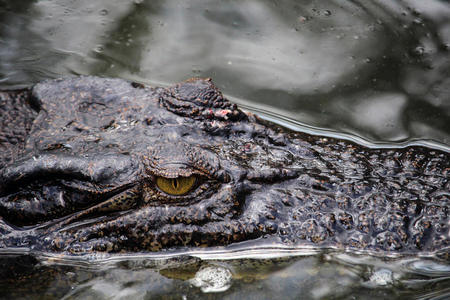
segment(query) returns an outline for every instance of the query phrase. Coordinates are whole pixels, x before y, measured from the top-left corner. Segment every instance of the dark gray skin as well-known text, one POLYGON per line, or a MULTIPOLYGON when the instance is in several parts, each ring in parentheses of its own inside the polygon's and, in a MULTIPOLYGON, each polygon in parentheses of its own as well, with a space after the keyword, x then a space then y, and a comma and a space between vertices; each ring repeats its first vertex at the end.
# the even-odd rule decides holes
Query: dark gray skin
POLYGON ((449 240, 450 154, 438 150, 415 146, 401 149, 371 149, 346 141, 298 133, 262 121, 252 114, 243 112, 224 98, 209 80, 193 79, 168 88, 152 88, 118 79, 80 77, 42 82, 29 90, 0 92, 0 248, 25 247, 39 250, 70 253, 109 252, 140 252, 222 245, 268 237, 284 245, 325 247, 399 253, 448 251, 449 240), (171 195, 158 185, 163 178, 178 188, 173 178, 194 178, 195 183, 185 194, 171 195))

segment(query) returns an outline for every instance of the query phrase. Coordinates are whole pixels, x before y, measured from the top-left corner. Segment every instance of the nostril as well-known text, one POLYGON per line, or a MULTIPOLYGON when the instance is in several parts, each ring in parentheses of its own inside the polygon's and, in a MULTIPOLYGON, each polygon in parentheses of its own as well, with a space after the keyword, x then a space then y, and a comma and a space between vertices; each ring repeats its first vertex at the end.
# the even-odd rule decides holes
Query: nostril
POLYGON ((226 171, 222 170, 220 172, 219 170, 218 177, 217 175, 218 180, 224 183, 229 183, 231 181, 231 177, 226 171))
POLYGON ((134 88, 143 89, 145 88, 145 85, 141 83, 135 82, 131 82, 131 86, 134 88))

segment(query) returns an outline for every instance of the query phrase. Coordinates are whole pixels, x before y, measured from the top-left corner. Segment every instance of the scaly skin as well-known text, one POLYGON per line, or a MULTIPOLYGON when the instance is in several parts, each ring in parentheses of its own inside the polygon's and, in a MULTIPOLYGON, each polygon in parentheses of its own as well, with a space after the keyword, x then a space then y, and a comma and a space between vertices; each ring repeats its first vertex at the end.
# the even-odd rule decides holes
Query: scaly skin
POLYGON ((402 253, 446 251, 449 245, 449 220, 448 216, 450 156, 446 152, 417 146, 400 149, 371 149, 346 141, 297 133, 260 120, 252 114, 243 112, 225 99, 209 80, 192 79, 169 88, 152 88, 118 79, 80 77, 42 82, 29 90, 1 92, 0 167, 0 248, 22 247, 67 253, 157 251, 167 249, 225 245, 265 237, 274 237, 279 243, 296 246, 307 245, 402 253), (156 178, 175 178, 180 177, 196 177, 195 186, 185 195, 169 195, 156 185, 156 178))

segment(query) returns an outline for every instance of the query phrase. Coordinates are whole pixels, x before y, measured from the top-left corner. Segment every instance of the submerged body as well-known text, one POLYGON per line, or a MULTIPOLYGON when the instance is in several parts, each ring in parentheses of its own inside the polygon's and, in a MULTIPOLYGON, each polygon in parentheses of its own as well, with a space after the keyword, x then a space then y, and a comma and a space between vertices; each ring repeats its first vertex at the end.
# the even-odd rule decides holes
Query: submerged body
POLYGON ((450 154, 442 151, 415 146, 401 149, 371 149, 346 141, 297 133, 262 121, 252 114, 243 112, 225 99, 209 80, 193 79, 168 88, 152 88, 118 79, 80 77, 42 82, 29 90, 0 92, 0 248, 25 247, 39 250, 78 253, 97 251, 116 252, 145 251, 206 246, 218 246, 272 236, 283 245, 346 248, 364 250, 409 253, 447 251, 449 244, 450 154))

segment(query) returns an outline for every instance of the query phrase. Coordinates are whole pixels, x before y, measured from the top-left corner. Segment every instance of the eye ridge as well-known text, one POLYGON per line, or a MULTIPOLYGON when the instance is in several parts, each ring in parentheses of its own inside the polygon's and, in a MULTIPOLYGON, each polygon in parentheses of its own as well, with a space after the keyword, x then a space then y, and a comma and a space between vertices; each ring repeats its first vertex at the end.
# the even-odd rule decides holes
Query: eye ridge
POLYGON ((160 176, 156 176, 156 186, 162 191, 167 194, 175 196, 180 196, 188 194, 195 186, 198 180, 197 176, 192 175, 187 177, 180 176, 175 178, 168 178, 160 176))

